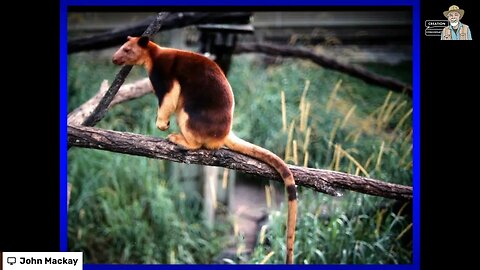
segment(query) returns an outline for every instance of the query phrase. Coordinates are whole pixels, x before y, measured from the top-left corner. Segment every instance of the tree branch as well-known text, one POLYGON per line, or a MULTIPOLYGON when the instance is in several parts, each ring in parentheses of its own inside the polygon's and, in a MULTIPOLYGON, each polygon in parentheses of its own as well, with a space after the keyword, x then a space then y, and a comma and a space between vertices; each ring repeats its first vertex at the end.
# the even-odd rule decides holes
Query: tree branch
MULTIPOLYGON (((87 50, 102 49, 122 44, 126 39, 127 36, 139 36, 154 18, 147 18, 147 19, 132 26, 124 27, 103 33, 81 38, 79 38, 68 41, 68 54, 87 50)), ((170 13, 163 23, 161 31, 188 26, 189 25, 209 23, 240 23, 244 24, 248 23, 251 15, 251 12, 179 12, 175 13, 170 13)))
MULTIPOLYGON (((117 104, 137 98, 149 93, 153 93, 153 88, 149 79, 150 78, 144 78, 133 83, 129 84, 122 85, 118 91, 114 98, 108 107, 108 109, 112 107, 117 104)), ((101 85, 100 90, 94 96, 74 110, 68 114, 68 118, 67 122, 71 125, 81 125, 84 121, 92 112, 106 92, 109 88, 108 83, 105 79, 101 85)))
POLYGON ((104 117, 111 102, 118 91, 120 87, 124 82, 127 76, 131 70, 133 66, 129 65, 121 67, 121 70, 117 74, 112 84, 99 101, 98 104, 92 112, 92 113, 87 116, 81 125, 89 126, 93 126, 97 123, 104 117))
MULTIPOLYGON (((129 73, 133 66, 129 65, 128 66, 124 66, 116 76, 112 84, 108 90, 99 102, 98 104, 91 114, 83 121, 82 125, 87 126, 93 126, 104 117, 109 106, 114 97, 118 91, 120 87, 124 82, 126 77, 129 73)), ((162 23, 169 13, 163 12, 159 12, 155 20, 150 24, 143 34, 145 36, 150 36, 158 31, 161 27, 162 23)))
MULTIPOLYGON (((89 127, 68 125, 68 140, 69 146, 74 146, 104 150, 127 154, 167 160, 190 164, 190 163, 228 168, 278 181, 282 181, 278 173, 269 166, 253 158, 225 149, 221 149, 213 151, 201 149, 193 151, 184 149, 164 139, 129 133, 113 131, 89 127)), ((306 168, 289 165, 298 185, 308 187, 320 192, 336 196, 340 195, 337 189, 347 189, 367 194, 400 200, 412 200, 412 187, 389 183, 368 178, 334 171, 306 168)))
POLYGON ((314 53, 306 48, 258 43, 238 43, 233 53, 262 53, 272 55, 278 55, 284 57, 294 57, 311 60, 313 62, 323 67, 339 71, 361 79, 368 83, 377 85, 388 88, 390 90, 402 93, 406 92, 411 98, 412 94, 412 87, 409 85, 390 77, 376 74, 360 66, 343 63, 333 58, 323 55, 314 53))

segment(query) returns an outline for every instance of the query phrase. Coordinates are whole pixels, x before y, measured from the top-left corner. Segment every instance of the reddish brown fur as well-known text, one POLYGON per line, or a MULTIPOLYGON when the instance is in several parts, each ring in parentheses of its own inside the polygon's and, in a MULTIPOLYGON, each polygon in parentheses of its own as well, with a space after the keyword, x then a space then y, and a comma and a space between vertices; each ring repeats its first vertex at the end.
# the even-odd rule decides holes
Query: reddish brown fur
POLYGON ((286 164, 276 155, 267 150, 237 138, 231 131, 234 103, 233 93, 226 77, 217 64, 206 57, 196 53, 168 48, 163 48, 145 38, 135 38, 129 37, 128 41, 115 53, 112 60, 115 64, 144 65, 147 70, 159 102, 159 108, 157 118, 157 126, 163 130, 168 128, 170 114, 175 113, 180 130, 180 134, 170 134, 168 139, 188 149, 197 149, 203 147, 210 149, 217 149, 225 145, 232 150, 248 155, 263 161, 275 168, 284 180, 288 192, 289 204, 287 230, 287 263, 293 263, 293 246, 295 233, 296 213, 296 189, 293 176, 286 164))

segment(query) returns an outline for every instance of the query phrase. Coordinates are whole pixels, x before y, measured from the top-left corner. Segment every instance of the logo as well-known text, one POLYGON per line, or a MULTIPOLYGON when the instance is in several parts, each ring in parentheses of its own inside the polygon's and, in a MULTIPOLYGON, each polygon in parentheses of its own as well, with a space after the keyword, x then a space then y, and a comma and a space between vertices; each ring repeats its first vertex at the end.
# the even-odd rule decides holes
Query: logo
POLYGON ((448 20, 426 20, 425 23, 425 27, 426 27, 425 31, 425 35, 428 36, 435 36, 440 37, 443 30, 443 29, 449 25, 448 20))
POLYGON ((443 15, 446 19, 425 20, 425 35, 427 36, 440 37, 441 40, 472 40, 471 32, 469 26, 464 24, 461 20, 466 12, 457 5, 452 5, 445 11, 443 11, 443 15))

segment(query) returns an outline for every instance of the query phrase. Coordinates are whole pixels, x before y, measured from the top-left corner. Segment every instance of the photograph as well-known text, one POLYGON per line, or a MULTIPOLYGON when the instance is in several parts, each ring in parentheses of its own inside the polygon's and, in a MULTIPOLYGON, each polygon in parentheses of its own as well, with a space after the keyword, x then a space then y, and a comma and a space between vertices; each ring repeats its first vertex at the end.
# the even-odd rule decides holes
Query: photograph
MULTIPOLYGON (((181 8, 143 7, 69 7, 66 16, 66 98, 68 146, 65 185, 67 189, 64 229, 65 251, 83 252, 83 263, 95 265, 217 264, 228 265, 285 264, 318 265, 412 265, 416 253, 414 207, 414 89, 414 15, 412 6, 346 6, 181 8)), ((450 13, 464 15, 455 7, 450 7, 450 13)))

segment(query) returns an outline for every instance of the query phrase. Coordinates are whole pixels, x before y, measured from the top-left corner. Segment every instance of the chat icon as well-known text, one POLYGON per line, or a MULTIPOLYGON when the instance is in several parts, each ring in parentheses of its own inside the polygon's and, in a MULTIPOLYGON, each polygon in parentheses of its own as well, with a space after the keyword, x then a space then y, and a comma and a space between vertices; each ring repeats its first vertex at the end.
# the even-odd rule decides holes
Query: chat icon
POLYGON ((7 257, 7 263, 11 265, 15 264, 16 262, 16 257, 7 257))

